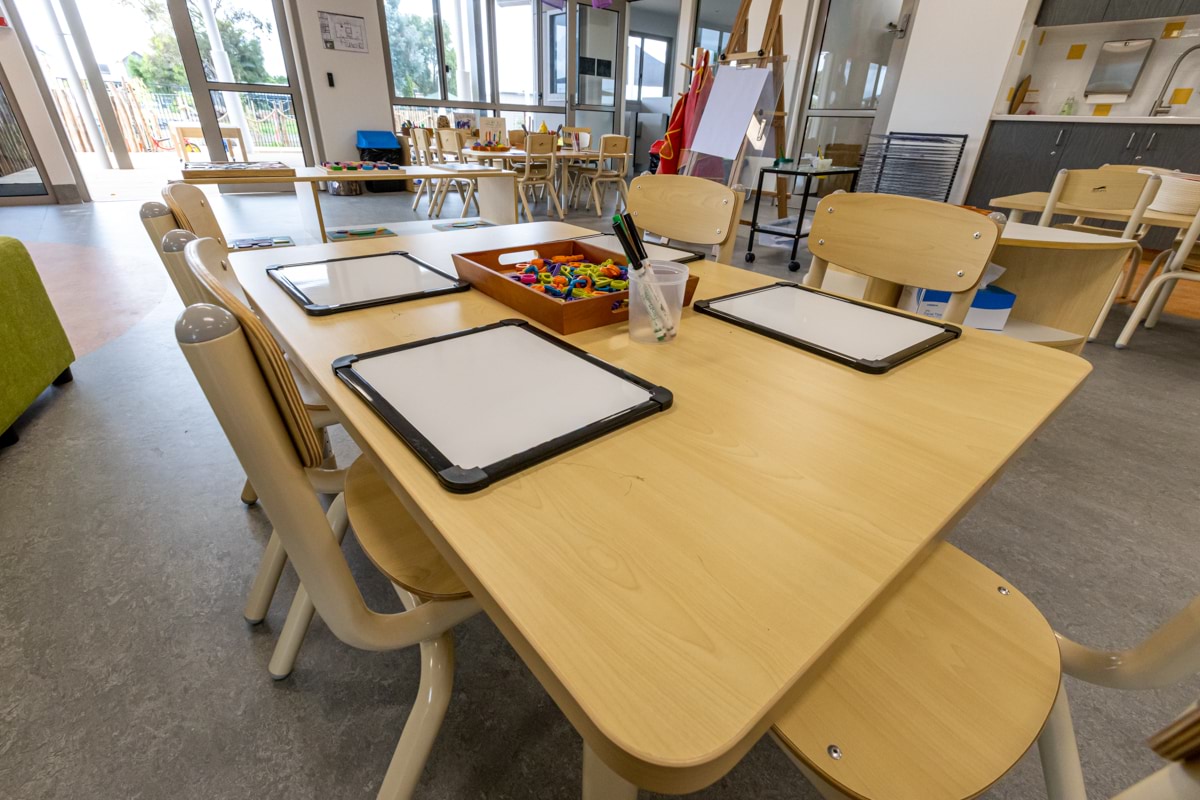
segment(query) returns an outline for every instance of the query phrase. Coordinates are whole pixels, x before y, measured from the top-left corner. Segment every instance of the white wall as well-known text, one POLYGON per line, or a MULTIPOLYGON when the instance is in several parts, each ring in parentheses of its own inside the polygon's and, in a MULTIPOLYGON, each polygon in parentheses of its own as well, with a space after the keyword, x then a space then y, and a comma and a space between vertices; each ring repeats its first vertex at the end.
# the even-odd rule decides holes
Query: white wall
POLYGON ((887 129, 912 132, 965 133, 969 138, 950 201, 957 204, 962 201, 977 159, 981 140, 987 128, 997 93, 1018 43, 1018 36, 1029 5, 1040 0, 920 0, 909 33, 910 39, 887 129))
POLYGON ((13 89, 13 100, 23 115, 46 169, 50 183, 55 186, 74 186, 76 181, 53 126, 52 120, 36 84, 31 67, 21 47, 16 31, 11 28, 0 29, 0 63, 13 89))
POLYGON ((382 31, 376 0, 296 0, 297 17, 292 20, 294 35, 301 44, 300 69, 304 73, 306 60, 314 107, 308 111, 316 117, 325 160, 350 160, 358 157, 355 141, 356 130, 393 130, 393 122, 382 31), (365 17, 368 53, 364 54, 325 49, 320 34, 318 10, 365 17), (326 72, 333 72, 335 87, 328 87, 326 72))

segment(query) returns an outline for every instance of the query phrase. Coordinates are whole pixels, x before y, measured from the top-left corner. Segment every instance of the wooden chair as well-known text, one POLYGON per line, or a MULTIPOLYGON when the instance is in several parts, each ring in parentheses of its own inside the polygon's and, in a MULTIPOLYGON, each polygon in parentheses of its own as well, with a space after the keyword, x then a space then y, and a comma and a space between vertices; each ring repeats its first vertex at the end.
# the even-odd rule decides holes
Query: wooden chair
POLYGON ((237 455, 260 490, 265 508, 302 581, 279 644, 293 638, 297 647, 308 621, 297 616, 298 604, 314 605, 334 635, 351 646, 376 652, 421 645, 421 685, 378 796, 386 800, 410 799, 442 722, 451 696, 454 666, 452 628, 477 613, 480 608, 368 460, 360 457, 346 474, 345 488, 325 513, 311 489, 305 470, 310 455, 297 445, 295 430, 305 424, 305 417, 279 402, 271 384, 274 369, 264 364, 248 333, 231 312, 209 304, 186 308, 175 326, 179 344, 237 455), (367 607, 339 546, 348 524, 352 525, 363 549, 390 579, 406 610, 399 613, 378 613, 367 607))
POLYGON ((643 230, 672 240, 708 246, 718 262, 731 264, 744 195, 713 181, 695 177, 676 175, 642 175, 633 180, 628 189, 626 205, 637 226, 643 230))
POLYGON ((1051 798, 1081 798, 1082 783, 1054 631, 1036 607, 1007 581, 951 545, 941 542, 890 595, 867 611, 858 628, 837 644, 794 698, 784 706, 771 731, 775 739, 825 798, 853 797, 862 800, 964 800, 980 794, 1010 770, 1037 740, 1051 798))
POLYGON ((200 238, 213 238, 228 250, 230 246, 212 210, 210 203, 201 189, 193 185, 181 183, 170 183, 162 191, 162 196, 167 207, 171 210, 182 229, 190 231, 200 238))
POLYGON ((507 131, 507 137, 509 146, 514 149, 524 149, 526 138, 526 134, 524 130, 518 128, 518 129, 507 131))
POLYGON ((575 135, 579 136, 580 149, 584 150, 589 148, 591 144, 592 133, 592 129, 588 127, 575 127, 563 126, 562 131, 564 142, 564 148, 569 152, 571 148, 571 143, 575 135))
MULTIPOLYGON (((431 146, 431 129, 415 127, 409 130, 413 149, 418 165, 428 167, 438 163, 433 153, 431 146)), ((431 216, 438 182, 435 178, 422 178, 418 186, 411 209, 416 212, 423 195, 427 195, 429 202, 429 216, 431 216)))
POLYGON ((595 202, 597 216, 603 216, 602 206, 604 197, 603 186, 610 183, 615 184, 623 205, 628 208, 628 195, 625 176, 628 169, 629 149, 629 137, 609 134, 601 137, 599 150, 600 158, 594 162, 571 168, 569 172, 574 178, 574 183, 571 189, 571 206, 577 205, 577 196, 581 190, 590 191, 590 197, 585 206, 585 210, 590 207, 592 201, 595 202))
POLYGON ((1158 190, 1161 183, 1159 176, 1107 166, 1099 169, 1060 170, 1051 189, 1047 203, 1038 223, 1042 228, 1050 225, 1060 205, 1080 207, 1097 210, 1130 211, 1129 220, 1122 230, 1087 224, 1086 215, 1076 216, 1073 222, 1060 224, 1055 227, 1101 235, 1119 237, 1136 241, 1129 263, 1118 277, 1089 336, 1089 342, 1097 337, 1117 297, 1128 295, 1144 251, 1140 242, 1150 228, 1142 224, 1142 217, 1158 190))
POLYGON ((185 307, 200 302, 204 302, 204 297, 191 272, 182 257, 183 248, 187 241, 196 238, 195 234, 184 230, 172 212, 165 204, 157 202, 147 202, 142 205, 139 214, 150 240, 172 283, 185 307), (167 236, 175 232, 190 234, 186 236, 167 236), (170 253, 175 254, 168 256, 168 244, 170 253))
MULTIPOLYGON (((272 334, 250 309, 240 285, 228 264, 226 254, 215 240, 193 238, 185 246, 183 256, 205 303, 220 306, 233 314, 245 331, 278 405, 287 410, 286 420, 300 420, 289 425, 289 430, 314 493, 337 494, 343 490, 345 474, 337 468, 325 429, 339 422, 326 406, 315 407, 303 396, 290 364, 272 334)), ((286 554, 277 536, 273 534, 265 552, 244 610, 244 618, 251 624, 260 624, 265 618, 286 561, 286 554)), ((285 678, 291 669, 291 660, 277 667, 273 660, 272 675, 285 678)))
POLYGON ((533 222, 533 218, 527 193, 530 188, 543 188, 547 197, 547 214, 551 203, 557 211, 559 219, 565 217, 554 186, 557 160, 554 134, 530 134, 526 139, 526 158, 523 171, 518 177, 517 183, 518 193, 527 221, 533 222))
MULTIPOLYGON (((475 197, 477 183, 475 179, 457 177, 452 174, 448 177, 440 180, 434 203, 431 207, 433 216, 440 216, 447 192, 452 186, 457 189, 463 202, 463 207, 460 217, 466 217, 470 203, 475 197)), ((462 152, 463 142, 460 130, 445 128, 438 130, 439 147, 437 156, 441 164, 468 163, 462 152)))
POLYGON ((1147 329, 1156 326, 1172 291, 1179 281, 1200 281, 1200 253, 1196 252, 1195 246, 1200 234, 1200 213, 1197 213, 1190 226, 1176 238, 1171 249, 1162 251, 1152 262, 1135 295, 1138 299, 1134 310, 1118 338, 1116 346, 1123 349, 1127 346, 1138 326, 1144 319, 1147 329), (1157 274, 1160 267, 1164 270, 1161 274, 1157 274))
POLYGON ((1001 229, 991 219, 966 209, 933 201, 896 195, 864 193, 838 193, 824 197, 817 206, 808 242, 813 258, 804 284, 817 288, 822 286, 829 263, 868 276, 864 299, 885 305, 896 306, 902 286, 908 285, 952 293, 944 318, 950 323, 961 323, 969 310, 975 291, 998 241, 1001 229))

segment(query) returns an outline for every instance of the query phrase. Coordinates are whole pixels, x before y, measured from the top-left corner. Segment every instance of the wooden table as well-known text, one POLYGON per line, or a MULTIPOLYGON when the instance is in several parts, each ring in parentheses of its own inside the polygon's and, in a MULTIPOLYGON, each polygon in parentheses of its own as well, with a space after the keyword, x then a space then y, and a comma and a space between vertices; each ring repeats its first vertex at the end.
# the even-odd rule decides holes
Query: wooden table
MULTIPOLYGON (((560 166, 559 189, 560 202, 565 206, 568 199, 567 195, 569 166, 574 162, 590 162, 599 160, 602 156, 599 150, 575 150, 561 149, 555 154, 560 166)), ((465 147, 462 151, 466 159, 489 163, 495 160, 503 161, 507 167, 512 160, 524 160, 529 157, 526 151, 519 149, 514 149, 503 152, 476 151, 465 147)))
MULTIPOLYGON (((669 410, 472 495, 451 495, 358 396, 333 377, 333 359, 519 315, 477 291, 323 317, 308 317, 263 271, 280 253, 231 253, 230 260, 254 305, 504 635, 585 739, 585 798, 632 798, 630 784, 671 793, 693 792, 726 774, 771 725, 776 707, 792 698, 798 682, 833 642, 853 631, 858 617, 963 517, 1017 452, 1081 384, 1091 366, 1076 356, 968 328, 959 340, 882 376, 867 375, 686 309, 677 341, 665 346, 633 344, 623 323, 566 337, 568 341, 675 392, 675 405, 669 410)), ((554 221, 496 228, 297 248, 286 253, 294 262, 403 248, 450 272, 453 251, 524 245, 592 232, 554 221)), ((770 283, 765 276, 710 262, 692 262, 701 299, 770 283)))
POLYGON ((294 183, 302 221, 307 231, 324 242, 328 241, 320 204, 320 183, 332 181, 364 181, 434 179, 454 177, 479 179, 476 195, 479 204, 480 218, 498 226, 517 223, 516 173, 482 166, 467 170, 448 169, 436 166, 409 166, 391 170, 349 171, 330 172, 323 167, 299 167, 294 177, 195 177, 184 179, 185 183, 201 185, 206 184, 226 184, 233 185, 294 183))
MULTIPOLYGON (((1164 271, 1179 271, 1190 256, 1197 240, 1200 236, 1200 215, 1174 214, 1148 210, 1143 214, 1142 223, 1183 231, 1183 235, 1169 263, 1165 265, 1164 271)), ((1117 347, 1122 348, 1126 346, 1140 321, 1145 318, 1147 328, 1153 328, 1157 323, 1169 293, 1164 291, 1157 298, 1143 297, 1117 340, 1117 347)), ((995 198, 989 201, 990 206, 1011 209, 1010 222, 1020 222, 1025 211, 1043 212, 1049 199, 1049 192, 1027 192, 1020 194, 995 198)), ((1056 213, 1111 221, 1128 222, 1130 214, 1124 211, 1100 210, 1058 203, 1056 213)))

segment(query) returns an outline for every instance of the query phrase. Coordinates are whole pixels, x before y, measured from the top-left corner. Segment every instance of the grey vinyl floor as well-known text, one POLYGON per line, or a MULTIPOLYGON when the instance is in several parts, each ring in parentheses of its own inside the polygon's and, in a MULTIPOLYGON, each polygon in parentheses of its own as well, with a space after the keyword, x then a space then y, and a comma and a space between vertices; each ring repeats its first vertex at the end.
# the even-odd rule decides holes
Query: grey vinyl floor
MULTIPOLYGON (((0 451, 0 798, 206 798, 373 798, 417 689, 416 652, 366 653, 341 645, 318 619, 290 679, 272 683, 265 668, 295 582, 289 570, 267 622, 250 628, 240 618, 242 600, 270 527, 261 509, 237 502, 243 474, 174 342, 171 327, 181 305, 168 287, 159 304, 128 332, 76 362, 74 384, 47 391, 18 423, 19 445, 0 451)), ((1098 647, 1132 645, 1200 592, 1196 464, 1200 446, 1200 322, 1166 317, 1156 330, 1139 332, 1128 352, 1110 346, 1129 311, 1117 308, 1100 341, 1084 351, 1096 371, 955 532, 951 540, 1005 576, 1032 598, 1059 631, 1098 647)), ((417 794, 423 800, 579 797, 581 740, 490 622, 479 616, 459 628, 455 698, 417 794)), ((1157 767, 1143 740, 1198 697, 1200 680, 1160 691, 1118 693, 1067 681, 1091 797, 1107 798, 1157 767)), ((131 202, 88 206, 0 208, 0 233, 30 240, 94 245, 119 254, 133 273, 162 276, 131 202)), ((727 776, 694 797, 710 800, 817 797, 774 745, 764 740, 727 776)), ((216 201, 228 232, 289 232, 298 223, 288 197, 237 196, 216 201)), ((330 225, 412 219, 404 196, 329 199, 330 225)), ((1035 753, 1030 754, 986 796, 1007 799, 1045 797, 1035 753)), ((397 601, 352 542, 346 550, 371 605, 394 610, 397 601)), ((754 270, 785 276, 786 250, 765 249, 754 270)), ((353 457, 353 447, 342 437, 335 444, 344 458, 353 457)), ((572 214, 572 221, 595 223, 596 217, 572 214)))

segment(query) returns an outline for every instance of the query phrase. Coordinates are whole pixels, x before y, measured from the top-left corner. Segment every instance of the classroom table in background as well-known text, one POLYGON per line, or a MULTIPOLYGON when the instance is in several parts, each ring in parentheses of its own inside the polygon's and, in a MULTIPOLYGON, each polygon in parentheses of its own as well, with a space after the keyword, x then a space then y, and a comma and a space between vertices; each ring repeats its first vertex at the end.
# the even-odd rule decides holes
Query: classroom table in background
POLYGON ((329 171, 322 167, 299 167, 294 177, 187 177, 183 182, 196 185, 211 184, 245 185, 252 184, 294 184, 302 223, 306 232, 323 242, 329 241, 321 208, 320 184, 325 182, 436 179, 451 177, 477 179, 478 187, 475 196, 479 204, 479 218, 497 225, 517 223, 516 172, 481 166, 468 170, 450 170, 433 166, 409 166, 386 170, 329 171))
MULTIPOLYGON (((570 167, 597 161, 602 157, 598 150, 579 150, 559 149, 556 154, 559 165, 559 175, 558 184, 560 201, 565 205, 567 201, 568 172, 570 167)), ((502 152, 478 151, 464 148, 463 153, 468 160, 490 163, 497 160, 503 162, 507 168, 512 161, 522 161, 529 157, 524 150, 516 149, 502 152)))
MULTIPOLYGON (((229 259, 257 311, 583 738, 585 797, 634 798, 634 785, 666 793, 694 792, 725 775, 768 729, 805 674, 841 636, 853 636, 862 613, 908 575, 984 494, 1005 466, 1079 386, 1091 367, 1077 356, 969 329, 953 341, 882 376, 868 375, 686 309, 677 339, 667 345, 631 344, 623 323, 565 336, 566 341, 675 393, 672 408, 468 496, 451 494, 378 416, 330 370, 336 358, 521 316, 478 290, 313 319, 264 273, 280 253, 233 253, 229 259)), ((556 221, 430 235, 294 248, 287 260, 304 261, 401 249, 453 273, 451 253, 535 244, 594 232, 556 221)), ((697 298, 710 298, 768 284, 771 278, 708 261, 687 265, 700 279, 697 298)))

